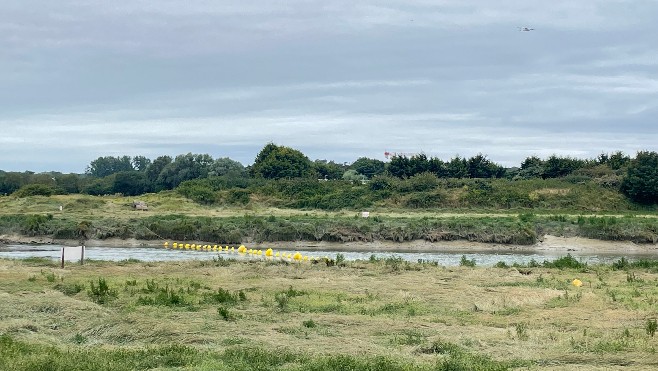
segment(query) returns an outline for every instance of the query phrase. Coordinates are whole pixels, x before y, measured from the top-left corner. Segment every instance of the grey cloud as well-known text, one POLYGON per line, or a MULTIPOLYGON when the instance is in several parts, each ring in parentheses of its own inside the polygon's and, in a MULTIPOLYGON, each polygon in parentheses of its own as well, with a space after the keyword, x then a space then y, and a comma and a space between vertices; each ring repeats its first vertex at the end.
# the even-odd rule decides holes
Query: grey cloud
POLYGON ((151 155, 205 152, 236 158, 247 165, 266 142, 273 141, 301 149, 311 157, 350 162, 361 156, 382 158, 383 151, 424 152, 444 158, 482 153, 509 166, 518 165, 525 156, 559 154, 594 156, 602 151, 656 149, 655 121, 658 98, 658 30, 653 19, 658 12, 658 2, 646 0, 557 1, 399 0, 341 0, 326 2, 311 0, 231 2, 206 0, 182 2, 172 0, 62 1, 10 0, 0 7, 0 119, 0 169, 57 170, 58 166, 80 172, 91 159, 103 155, 138 154, 151 155), (532 32, 518 32, 517 25, 537 28, 532 32))

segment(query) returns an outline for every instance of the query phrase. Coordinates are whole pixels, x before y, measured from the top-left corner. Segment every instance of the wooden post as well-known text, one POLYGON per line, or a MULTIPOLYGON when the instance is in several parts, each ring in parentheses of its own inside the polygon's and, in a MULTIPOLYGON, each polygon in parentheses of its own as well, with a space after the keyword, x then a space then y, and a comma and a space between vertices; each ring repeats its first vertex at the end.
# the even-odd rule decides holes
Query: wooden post
POLYGON ((83 265, 84 263, 85 247, 84 243, 81 248, 81 257, 80 264, 83 265))
POLYGON ((62 247, 61 252, 62 250, 61 257, 61 266, 62 270, 64 268, 65 260, 65 247, 62 247))

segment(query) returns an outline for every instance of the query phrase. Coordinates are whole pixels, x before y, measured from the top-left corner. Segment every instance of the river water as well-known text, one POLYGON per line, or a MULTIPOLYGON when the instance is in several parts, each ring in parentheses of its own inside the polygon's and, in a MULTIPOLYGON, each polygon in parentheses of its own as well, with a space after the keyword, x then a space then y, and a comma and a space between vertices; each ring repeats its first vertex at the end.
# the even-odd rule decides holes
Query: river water
MULTIPOLYGON (((474 260, 478 266, 492 266, 501 261, 509 265, 516 263, 521 264, 526 264, 533 260, 540 263, 546 260, 552 261, 568 254, 549 251, 531 252, 505 252, 495 251, 489 252, 460 250, 454 251, 423 252, 341 251, 346 260, 368 260, 373 255, 379 259, 396 258, 411 262, 416 262, 420 260, 428 262, 435 262, 442 266, 459 266, 463 255, 470 260, 474 260)), ((212 252, 171 249, 148 247, 86 247, 85 252, 85 259, 112 261, 134 260, 151 261, 211 260, 220 256, 228 259, 247 260, 262 260, 266 258, 228 252, 212 252)), ((61 259, 61 245, 5 245, 0 247, 0 258, 13 259, 23 259, 36 257, 57 260, 61 259)), ((597 253, 573 251, 568 253, 578 260, 591 265, 596 264, 609 264, 618 260, 623 256, 629 260, 648 259, 658 259, 658 254, 635 254, 625 255, 617 253, 597 253)), ((336 257, 337 252, 332 251, 276 250, 286 254, 298 252, 310 258, 336 257)))

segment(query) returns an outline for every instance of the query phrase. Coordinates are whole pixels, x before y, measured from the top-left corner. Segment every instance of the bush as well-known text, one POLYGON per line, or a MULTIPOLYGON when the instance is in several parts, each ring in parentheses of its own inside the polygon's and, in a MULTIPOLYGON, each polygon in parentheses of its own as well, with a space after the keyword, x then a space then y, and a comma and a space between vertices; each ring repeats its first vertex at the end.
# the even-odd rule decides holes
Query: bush
POLYGON ((90 281, 90 289, 88 292, 89 297, 98 304, 104 304, 117 297, 118 296, 116 290, 112 290, 109 286, 104 278, 97 278, 98 285, 95 285, 94 281, 90 281))
POLYGON ((55 194, 55 190, 50 186, 42 184, 29 184, 22 187, 12 194, 20 198, 31 196, 50 196, 55 194))
POLYGON ((567 256, 559 258, 552 262, 546 261, 543 262, 542 266, 546 268, 571 269, 581 269, 586 267, 588 265, 585 263, 583 263, 577 260, 568 253, 567 256))
POLYGON ((460 266, 473 267, 477 266, 476 265, 476 263, 475 259, 470 259, 470 260, 464 255, 463 254, 460 260, 460 266))

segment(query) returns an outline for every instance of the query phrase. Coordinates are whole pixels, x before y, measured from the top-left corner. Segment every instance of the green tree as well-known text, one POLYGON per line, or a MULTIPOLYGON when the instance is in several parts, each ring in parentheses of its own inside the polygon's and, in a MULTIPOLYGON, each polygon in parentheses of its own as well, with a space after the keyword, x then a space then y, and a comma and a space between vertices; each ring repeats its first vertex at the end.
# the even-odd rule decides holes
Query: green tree
POLYGON ((411 170, 409 176, 413 176, 424 173, 429 171, 430 162, 425 154, 421 153, 422 154, 415 155, 410 158, 410 163, 409 163, 411 170))
POLYGON ((364 175, 369 178, 379 175, 384 174, 385 170, 386 163, 380 160, 367 158, 368 157, 361 157, 351 164, 349 168, 354 170, 358 173, 364 175))
POLYGON ((631 160, 629 156, 620 151, 618 151, 609 156, 606 163, 612 170, 618 170, 629 164, 631 160))
POLYGON ((324 179, 331 180, 340 179, 345 171, 345 167, 336 163, 332 161, 322 160, 315 160, 313 164, 315 171, 318 175, 319 179, 324 179))
POLYGON ((539 178, 544 174, 545 169, 545 165, 543 160, 536 156, 532 156, 525 159, 521 164, 520 170, 518 172, 517 177, 522 179, 539 178))
POLYGON ((505 171, 503 167, 498 165, 487 159, 485 155, 479 154, 472 157, 468 160, 468 172, 470 178, 498 178, 503 176, 505 171))
POLYGON ((71 194, 80 193, 81 175, 72 173, 70 174, 54 174, 53 178, 55 179, 56 187, 60 192, 67 194, 71 194))
POLYGON ((189 154, 176 156, 173 162, 165 166, 158 177, 157 184, 164 189, 173 189, 183 182, 187 180, 207 178, 211 167, 214 161, 210 155, 206 154, 197 154, 187 153, 189 154))
POLYGON ((569 157, 559 157, 555 155, 551 155, 544 163, 544 172, 542 175, 543 179, 550 178, 556 178, 565 176, 570 174, 577 169, 582 168, 585 164, 584 160, 577 159, 569 157))
POLYGON ((257 177, 269 179, 296 178, 305 178, 314 176, 312 162, 301 152, 292 148, 283 146, 278 146, 269 142, 257 156, 255 161, 251 169, 253 175, 257 177))
POLYGON ((413 171, 410 159, 405 156, 394 156, 388 164, 387 168, 390 174, 396 177, 401 178, 407 178, 413 175, 413 171))
POLYGON ((642 151, 637 154, 635 159, 631 160, 628 166, 626 174, 623 178, 621 188, 622 192, 632 200, 639 203, 646 204, 654 204, 658 203, 658 153, 654 152, 642 151))
POLYGON ((16 191, 20 188, 25 184, 24 178, 21 173, 13 172, 8 172, 0 171, 0 194, 4 195, 5 194, 10 194, 16 191))
POLYGON ((469 175, 469 167, 468 162, 466 158, 460 158, 460 156, 455 156, 457 157, 451 159, 446 165, 446 173, 449 178, 467 178, 469 175))
POLYGON ((113 188, 113 193, 120 193, 129 196, 133 196, 140 195, 146 192, 147 188, 147 183, 145 174, 141 172, 131 171, 122 172, 116 173, 114 177, 113 188))
POLYGON ((352 181, 363 181, 367 179, 368 178, 364 175, 359 173, 355 170, 353 169, 349 169, 343 174, 342 178, 343 180, 352 181))
POLYGON ((129 171, 134 170, 131 157, 129 156, 115 157, 107 156, 105 157, 100 157, 90 163, 86 170, 86 174, 96 177, 102 178, 122 171, 129 171))
POLYGON ((102 178, 89 177, 84 180, 81 188, 81 192, 85 194, 94 195, 105 195, 113 193, 114 179, 114 175, 113 175, 102 178))
POLYGON ((210 167, 209 176, 222 176, 226 175, 237 176, 244 176, 246 173, 245 167, 239 162, 231 159, 227 157, 216 159, 210 167))
POLYGON ((151 160, 147 158, 144 156, 136 156, 132 158, 132 165, 134 170, 141 172, 145 172, 148 167, 151 163, 151 160))
POLYGON ((159 187, 157 182, 160 175, 163 169, 172 162, 172 157, 164 155, 166 156, 160 156, 148 165, 145 172, 147 184, 149 191, 158 191, 164 189, 164 187, 159 187))

